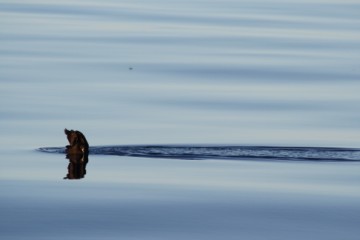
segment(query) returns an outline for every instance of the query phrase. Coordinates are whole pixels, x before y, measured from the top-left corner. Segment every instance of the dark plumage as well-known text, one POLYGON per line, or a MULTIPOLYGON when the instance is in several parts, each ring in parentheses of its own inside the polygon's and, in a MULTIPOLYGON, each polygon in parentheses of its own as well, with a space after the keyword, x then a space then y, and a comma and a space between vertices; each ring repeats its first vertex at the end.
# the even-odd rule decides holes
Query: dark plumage
POLYGON ((66 152, 69 154, 82 154, 86 153, 87 154, 89 149, 89 145, 85 137, 80 131, 72 130, 67 130, 66 127, 64 131, 67 136, 68 142, 69 140, 69 145, 66 146, 66 152))

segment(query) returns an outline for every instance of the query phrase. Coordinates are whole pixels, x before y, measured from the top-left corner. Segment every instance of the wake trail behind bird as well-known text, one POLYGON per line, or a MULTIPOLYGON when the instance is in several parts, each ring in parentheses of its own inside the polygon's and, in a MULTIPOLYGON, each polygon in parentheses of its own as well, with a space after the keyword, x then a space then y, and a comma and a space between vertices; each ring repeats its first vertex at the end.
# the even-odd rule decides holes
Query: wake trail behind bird
MULTIPOLYGON (((278 160, 295 161, 324 161, 328 162, 332 161, 341 162, 360 162, 360 149, 354 148, 311 147, 285 147, 263 146, 232 146, 210 145, 120 145, 118 146, 94 146, 89 148, 89 153, 93 155, 112 155, 138 157, 153 158, 160 158, 186 160, 204 160, 208 159, 229 160, 270 160, 274 161, 278 160)), ((65 148, 61 147, 45 147, 37 149, 42 152, 53 153, 65 153, 65 148)))

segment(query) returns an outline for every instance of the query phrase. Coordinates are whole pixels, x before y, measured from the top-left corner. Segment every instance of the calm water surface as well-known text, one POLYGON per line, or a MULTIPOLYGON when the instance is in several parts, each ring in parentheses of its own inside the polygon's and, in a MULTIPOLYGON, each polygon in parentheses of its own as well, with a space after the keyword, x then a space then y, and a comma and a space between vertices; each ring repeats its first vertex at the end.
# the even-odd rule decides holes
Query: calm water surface
POLYGON ((6 239, 252 239, 356 239, 359 235, 360 207, 359 202, 360 164, 352 163, 218 161, 190 161, 90 155, 83 180, 66 181, 69 161, 62 154, 48 154, 35 151, 39 147, 60 147, 66 144, 63 128, 78 129, 85 133, 91 145, 162 144, 191 144, 335 147, 360 148, 360 67, 360 1, 351 0, 279 1, 248 0, 136 1, 86 1, 0 0, 0 186, 0 237, 6 239))

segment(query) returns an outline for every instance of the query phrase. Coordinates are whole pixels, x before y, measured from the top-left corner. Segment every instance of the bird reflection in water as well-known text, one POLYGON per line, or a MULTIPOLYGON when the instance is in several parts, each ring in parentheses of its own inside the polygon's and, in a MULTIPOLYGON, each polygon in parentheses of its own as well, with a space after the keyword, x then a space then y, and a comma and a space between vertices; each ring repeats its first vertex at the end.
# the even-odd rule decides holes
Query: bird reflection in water
POLYGON ((66 158, 69 159, 68 172, 65 178, 63 179, 73 180, 77 179, 81 179, 85 177, 86 173, 86 166, 88 162, 88 153, 85 153, 81 154, 68 154, 67 153, 66 158))

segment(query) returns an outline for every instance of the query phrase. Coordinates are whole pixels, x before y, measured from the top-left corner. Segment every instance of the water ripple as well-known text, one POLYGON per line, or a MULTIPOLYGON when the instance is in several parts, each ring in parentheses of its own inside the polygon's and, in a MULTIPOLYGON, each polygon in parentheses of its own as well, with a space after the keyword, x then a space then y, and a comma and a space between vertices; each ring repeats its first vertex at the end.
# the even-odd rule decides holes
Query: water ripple
MULTIPOLYGON (((156 158, 178 159, 187 160, 221 159, 230 160, 267 160, 308 161, 321 161, 328 162, 332 161, 341 162, 356 162, 360 161, 360 149, 348 148, 311 147, 284 147, 262 146, 212 146, 190 145, 133 145, 131 146, 95 146, 90 148, 90 154, 99 155, 112 155, 137 157, 156 158)), ((65 153, 65 148, 59 147, 45 147, 37 149, 42 152, 53 153, 65 153)))

